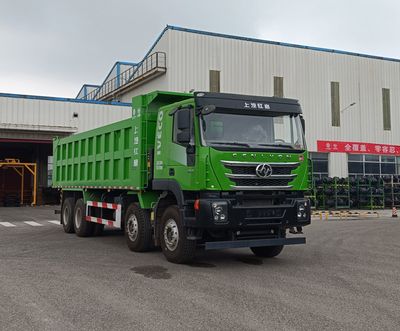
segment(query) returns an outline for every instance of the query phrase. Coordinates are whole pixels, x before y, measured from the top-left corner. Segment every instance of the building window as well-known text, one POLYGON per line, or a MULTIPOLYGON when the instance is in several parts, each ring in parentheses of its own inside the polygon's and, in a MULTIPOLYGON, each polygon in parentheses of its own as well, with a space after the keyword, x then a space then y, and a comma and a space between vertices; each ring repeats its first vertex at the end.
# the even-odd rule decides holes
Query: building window
POLYGON ((209 83, 210 92, 220 92, 220 71, 214 70, 210 70, 209 73, 209 83))
POLYGON ((322 153, 312 152, 308 154, 310 158, 312 163, 312 167, 313 177, 317 177, 320 178, 324 177, 328 177, 329 173, 328 168, 329 170, 329 162, 328 153, 322 153))
POLYGON ((340 103, 339 86, 339 82, 331 82, 331 118, 332 126, 340 127, 340 103))
POLYGON ((283 98, 284 97, 283 86, 283 77, 279 77, 275 76, 273 78, 274 93, 274 97, 279 97, 283 98))
POLYGON ((384 130, 391 130, 391 123, 390 104, 390 89, 384 88, 382 90, 383 111, 383 126, 384 130))
POLYGON ((399 159, 393 156, 373 155, 352 154, 348 154, 348 170, 349 176, 356 176, 373 175, 390 175, 398 173, 397 169, 399 164, 399 159))

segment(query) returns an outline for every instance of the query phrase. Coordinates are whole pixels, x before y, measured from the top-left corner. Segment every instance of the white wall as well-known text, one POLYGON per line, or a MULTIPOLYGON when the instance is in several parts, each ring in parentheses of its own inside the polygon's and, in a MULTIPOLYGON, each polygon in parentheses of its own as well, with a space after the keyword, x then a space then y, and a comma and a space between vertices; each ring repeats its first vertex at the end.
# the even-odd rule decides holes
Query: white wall
POLYGON ((139 86, 133 90, 125 93, 121 96, 119 98, 120 101, 126 103, 131 103, 133 97, 139 95, 148 93, 153 91, 160 90, 162 91, 167 90, 171 90, 169 89, 168 89, 168 85, 167 76, 164 74, 148 82, 143 85, 139 86))
POLYGON ((66 134, 81 132, 124 119, 131 117, 131 106, 122 106, 81 102, 75 102, 41 99, 35 99, 16 97, 0 96, 0 138, 20 137, 36 139, 42 139, 45 137, 54 136, 55 133, 66 134), (74 113, 79 114, 76 119, 73 115, 74 113))
MULTIPOLYGON (((172 30, 170 34, 169 70, 167 74, 170 82, 169 90, 186 91, 191 89, 202 90, 209 90, 209 70, 221 70, 221 92, 238 93, 269 96, 273 94, 273 76, 284 76, 284 96, 299 99, 302 106, 307 124, 306 134, 309 148, 312 152, 317 150, 316 140, 337 140, 400 144, 400 130, 396 130, 396 123, 400 123, 400 63, 369 58, 261 43, 216 37, 172 30), (331 127, 331 97, 330 84, 332 80, 340 83, 340 108, 343 109, 353 102, 357 104, 341 113, 341 127, 331 127), (389 88, 391 92, 391 113, 392 131, 383 131, 382 96, 382 88, 389 88)), ((331 154, 330 159, 330 175, 347 176, 347 154, 331 154)))

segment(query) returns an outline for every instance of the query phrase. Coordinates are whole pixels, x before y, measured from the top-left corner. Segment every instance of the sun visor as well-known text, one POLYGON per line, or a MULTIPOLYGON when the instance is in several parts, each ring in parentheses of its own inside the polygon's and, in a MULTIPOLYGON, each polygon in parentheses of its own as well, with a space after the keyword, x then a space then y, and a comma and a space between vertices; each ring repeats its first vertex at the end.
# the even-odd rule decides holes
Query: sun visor
POLYGON ((221 93, 199 92, 194 93, 195 99, 196 107, 202 107, 208 105, 214 105, 218 108, 224 108, 232 111, 236 110, 241 113, 245 111, 254 111, 258 113, 266 112, 270 112, 282 114, 301 114, 302 112, 300 105, 297 100, 285 98, 265 97, 233 94, 221 93))

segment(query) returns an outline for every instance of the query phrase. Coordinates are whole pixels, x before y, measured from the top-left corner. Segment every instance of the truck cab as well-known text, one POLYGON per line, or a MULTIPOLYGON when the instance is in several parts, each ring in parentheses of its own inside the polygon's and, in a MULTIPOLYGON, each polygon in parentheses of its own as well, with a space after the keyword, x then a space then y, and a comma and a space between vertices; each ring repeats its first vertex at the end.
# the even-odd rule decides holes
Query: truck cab
MULTIPOLYGON (((171 195, 170 199, 176 202, 182 228, 188 238, 204 245, 206 249, 245 247, 251 247, 255 254, 261 256, 270 256, 281 250, 284 244, 304 243, 304 238, 286 238, 286 230, 290 228, 294 232, 301 232, 302 227, 310 223, 310 203, 304 196, 304 191, 308 189, 307 153, 304 136, 304 123, 300 106, 296 100, 279 98, 261 97, 218 93, 196 92, 193 98, 160 108, 157 118, 152 189, 167 192, 171 195)), ((171 229, 171 241, 176 240, 171 229)), ((165 227, 159 231, 164 234, 165 227)), ((178 228, 178 224, 174 224, 173 228, 178 228)))

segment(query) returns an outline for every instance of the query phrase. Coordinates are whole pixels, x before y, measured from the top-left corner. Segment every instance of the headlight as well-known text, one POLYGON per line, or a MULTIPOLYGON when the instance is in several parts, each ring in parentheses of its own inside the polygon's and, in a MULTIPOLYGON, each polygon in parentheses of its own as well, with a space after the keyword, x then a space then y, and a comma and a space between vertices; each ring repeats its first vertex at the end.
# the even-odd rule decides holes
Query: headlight
POLYGON ((226 201, 221 201, 219 202, 214 202, 211 204, 214 222, 217 223, 224 223, 227 221, 228 205, 226 201))
POLYGON ((305 213, 305 208, 304 204, 299 204, 298 207, 297 213, 297 217, 300 218, 304 217, 305 213))
POLYGON ((308 201, 306 200, 304 201, 298 201, 297 204, 297 219, 300 220, 306 220, 307 218, 307 211, 308 201))

